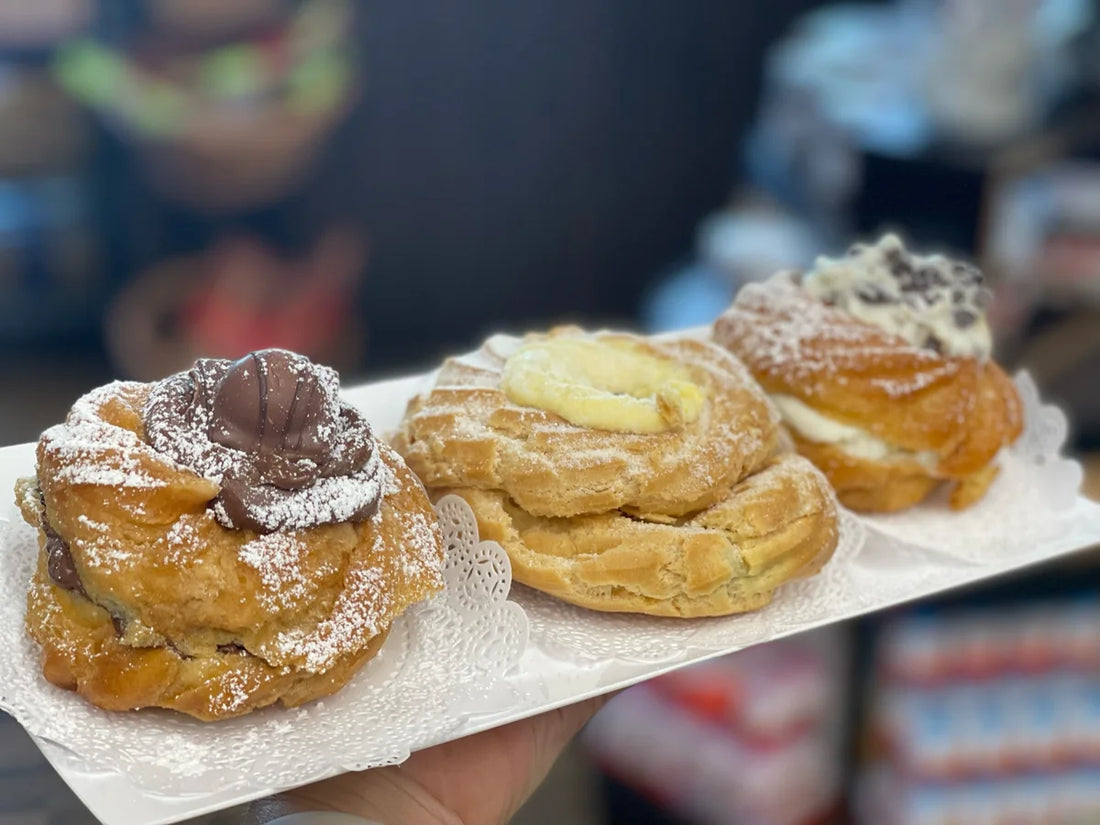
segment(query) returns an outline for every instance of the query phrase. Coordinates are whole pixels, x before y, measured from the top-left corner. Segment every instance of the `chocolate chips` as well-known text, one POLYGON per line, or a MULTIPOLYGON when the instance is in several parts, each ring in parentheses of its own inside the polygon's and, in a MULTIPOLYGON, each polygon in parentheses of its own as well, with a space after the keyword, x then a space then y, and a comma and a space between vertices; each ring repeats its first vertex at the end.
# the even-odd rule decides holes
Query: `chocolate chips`
POLYGON ((855 291, 856 295, 863 303, 873 305, 892 304, 897 303, 897 299, 881 287, 875 284, 866 283, 858 286, 855 291))
POLYGON ((955 262, 952 267, 952 271, 955 278, 959 283, 968 286, 974 286, 982 284, 984 278, 982 273, 978 268, 971 265, 960 262, 955 262))
MULTIPOLYGON (((875 282, 865 282, 857 285, 854 292, 856 298, 866 305, 902 304, 919 312, 941 305, 948 309, 950 321, 959 332, 976 326, 989 301, 989 292, 982 287, 982 273, 974 266, 960 262, 950 262, 938 256, 923 258, 908 253, 894 237, 883 240, 882 265, 896 285, 896 293, 875 282)), ((941 336, 929 335, 921 346, 937 352, 945 352, 946 344, 941 336)), ((854 254, 866 254, 868 248, 856 246, 854 254)))
POLYGON ((87 593, 77 570, 68 544, 54 529, 47 519, 45 513, 45 500, 40 486, 37 493, 41 506, 40 524, 45 538, 45 550, 47 557, 47 574, 55 584, 65 590, 77 593, 87 598, 87 593))
POLYGON ((977 322, 979 316, 975 312, 965 309, 955 309, 952 314, 952 319, 955 325, 960 329, 967 329, 977 322))
POLYGON ((912 346, 949 357, 975 357, 983 361, 991 352, 991 334, 983 314, 992 296, 982 285, 982 273, 973 265, 951 260, 941 255, 921 255, 910 252, 896 235, 886 234, 873 244, 853 244, 844 258, 820 257, 801 280, 800 287, 820 302, 902 338, 912 346))

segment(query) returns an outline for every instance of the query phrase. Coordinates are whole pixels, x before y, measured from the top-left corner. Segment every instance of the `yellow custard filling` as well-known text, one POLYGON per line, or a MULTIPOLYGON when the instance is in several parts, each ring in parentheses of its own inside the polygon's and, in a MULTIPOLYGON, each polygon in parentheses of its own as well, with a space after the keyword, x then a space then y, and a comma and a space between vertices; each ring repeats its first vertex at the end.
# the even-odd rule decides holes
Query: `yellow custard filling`
POLYGON ((513 403, 551 412, 578 426, 624 433, 661 433, 694 422, 700 415, 705 399, 705 390, 693 381, 688 370, 674 361, 656 356, 627 341, 564 337, 531 341, 524 344, 508 359, 503 368, 502 390, 513 403))

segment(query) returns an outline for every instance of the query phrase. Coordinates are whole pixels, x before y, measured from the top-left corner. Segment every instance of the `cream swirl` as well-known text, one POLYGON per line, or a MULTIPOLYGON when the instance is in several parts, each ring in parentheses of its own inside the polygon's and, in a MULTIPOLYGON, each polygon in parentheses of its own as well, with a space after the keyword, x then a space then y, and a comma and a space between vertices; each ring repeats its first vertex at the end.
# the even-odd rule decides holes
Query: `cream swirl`
POLYGON ((222 488, 212 504, 218 522, 229 528, 247 528, 259 532, 308 528, 326 523, 366 521, 378 508, 382 492, 381 466, 369 425, 356 410, 338 400, 339 380, 335 371, 283 350, 264 350, 235 361, 200 358, 191 369, 154 384, 143 411, 147 440, 155 449, 197 473, 216 482, 222 488))

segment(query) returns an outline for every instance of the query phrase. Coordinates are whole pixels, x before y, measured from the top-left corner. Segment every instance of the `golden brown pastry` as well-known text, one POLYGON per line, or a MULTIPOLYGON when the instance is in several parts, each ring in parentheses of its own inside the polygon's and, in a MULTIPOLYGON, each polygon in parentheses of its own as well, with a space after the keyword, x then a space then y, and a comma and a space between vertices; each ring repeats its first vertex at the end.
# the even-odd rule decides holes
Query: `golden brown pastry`
POLYGON ((814 574, 829 559, 838 540, 836 510, 828 482, 803 457, 785 453, 724 491, 722 498, 699 512, 671 521, 653 521, 616 511, 564 518, 531 516, 500 491, 450 490, 464 498, 476 513, 480 538, 499 542, 509 555, 514 579, 571 603, 596 610, 680 617, 716 616, 755 610, 769 603, 776 588, 792 578, 814 574))
POLYGON ((658 341, 621 333, 584 333, 574 328, 561 328, 545 335, 491 337, 475 354, 446 360, 431 391, 412 400, 394 444, 425 485, 503 490, 530 514, 568 516, 626 507, 655 514, 680 515, 701 509, 717 500, 732 483, 761 466, 774 451, 778 431, 776 414, 742 364, 717 347, 695 340, 658 341), (553 410, 555 392, 574 405, 575 424, 553 410), (544 400, 509 393, 508 386, 521 386, 526 375, 544 400), (600 422, 600 410, 633 418, 634 424, 600 422))
POLYGON ((437 497, 451 492, 464 498, 476 514, 481 538, 499 541, 510 557, 514 580, 591 609, 683 617, 722 615, 761 608, 784 580, 814 573, 831 555, 838 541, 836 502, 826 480, 808 461, 793 455, 776 455, 780 419, 739 361, 712 343, 693 340, 655 340, 627 334, 587 333, 569 327, 520 339, 494 336, 474 355, 446 361, 432 389, 411 401, 395 444, 437 497))
POLYGON ((336 373, 291 353, 271 349, 234 362, 203 359, 192 370, 150 385, 118 382, 91 392, 75 404, 65 423, 47 430, 38 443, 36 477, 19 481, 17 499, 25 520, 39 528, 41 559, 28 598, 27 631, 42 646, 45 677, 108 710, 168 707, 205 720, 235 716, 277 702, 291 707, 337 691, 379 650, 394 619, 410 606, 442 588, 442 538, 424 488, 396 453, 374 438, 362 416, 339 401, 336 373))
POLYGON ((840 260, 820 259, 808 274, 782 273, 764 283, 746 286, 714 326, 714 338, 743 360, 779 408, 798 449, 826 473, 844 504, 861 511, 894 511, 922 502, 942 481, 951 484, 951 506, 962 509, 980 499, 997 473, 994 459, 1001 448, 1013 442, 1022 431, 1022 409, 1014 385, 990 356, 991 341, 983 310, 987 299, 978 269, 937 256, 920 257, 907 252, 895 236, 886 236, 874 246, 857 245, 840 260))

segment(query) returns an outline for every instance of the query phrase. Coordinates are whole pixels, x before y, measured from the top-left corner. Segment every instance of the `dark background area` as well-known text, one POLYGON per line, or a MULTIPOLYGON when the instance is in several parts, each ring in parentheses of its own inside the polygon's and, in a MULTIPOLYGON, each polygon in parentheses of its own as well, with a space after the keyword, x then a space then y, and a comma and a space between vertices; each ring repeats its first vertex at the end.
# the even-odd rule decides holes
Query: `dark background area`
POLYGON ((622 323, 637 317, 640 296, 662 269, 689 254, 698 220, 726 201, 737 166, 736 148, 750 123, 760 83, 764 51, 795 15, 814 4, 800 0, 762 4, 617 0, 605 3, 497 3, 476 20, 468 9, 449 3, 394 5, 367 15, 368 95, 341 138, 341 150, 350 158, 349 197, 360 204, 372 237, 367 306, 374 364, 418 357, 431 347, 465 345, 492 328, 528 326, 564 318, 622 323))
MULTIPOLYGON (((93 160, 86 169, 106 271, 102 302, 162 257, 203 248, 224 231, 253 231, 286 255, 301 254, 329 224, 350 224, 365 235, 369 249, 361 309, 369 334, 365 372, 425 363, 501 328, 523 329, 563 320, 635 324, 641 297, 663 270, 689 256, 697 223, 726 200, 739 166, 737 149, 751 122, 760 86, 765 50, 811 2, 787 0, 769 3, 668 2, 523 3, 363 3, 360 17, 363 85, 358 105, 335 131, 313 177, 275 204, 210 216, 177 206, 149 186, 129 145, 103 126, 97 126, 93 160)), ((34 347, 76 341, 98 347, 100 305, 65 328, 41 326, 24 336, 34 347)), ((141 21, 140 10, 131 4, 128 15, 117 9, 98 23, 97 30, 108 42, 141 21)))

